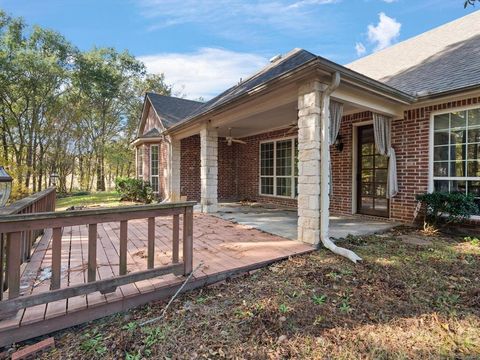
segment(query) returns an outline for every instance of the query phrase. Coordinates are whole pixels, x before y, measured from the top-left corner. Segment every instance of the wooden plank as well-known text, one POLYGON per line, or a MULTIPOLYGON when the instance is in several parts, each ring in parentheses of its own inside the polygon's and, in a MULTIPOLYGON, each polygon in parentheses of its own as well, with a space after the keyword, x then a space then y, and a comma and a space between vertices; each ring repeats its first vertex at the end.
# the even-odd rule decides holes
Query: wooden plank
POLYGON ((149 217, 148 220, 148 253, 147 268, 149 269, 153 269, 154 267, 155 245, 155 218, 153 217, 149 217))
POLYGON ((61 262, 62 240, 62 228, 54 228, 52 232, 52 275, 50 285, 50 290, 60 289, 61 273, 61 262))
POLYGON ((173 263, 178 263, 179 261, 179 215, 173 215, 173 227, 172 242, 173 240, 172 249, 172 259, 173 263))
MULTIPOLYGON (((104 223, 103 226, 107 235, 109 242, 109 248, 107 254, 109 258, 111 263, 119 258, 120 248, 120 239, 116 236, 116 232, 112 226, 112 223, 104 223)), ((120 288, 123 295, 124 296, 138 295, 140 293, 138 289, 134 283, 123 285, 120 288)), ((127 274, 128 272, 128 261, 130 261, 130 264, 134 263, 129 256, 127 248, 126 250, 127 274)), ((112 266, 116 276, 120 275, 120 267, 112 266)), ((128 242, 124 245, 128 246, 128 242)))
MULTIPOLYGON (((156 291, 152 291, 100 306, 79 311, 62 318, 62 322, 55 319, 46 320, 23 329, 13 329, 6 331, 0 330, 0 346, 7 346, 14 342, 22 341, 27 339, 56 331, 100 318, 154 301, 167 298, 176 293, 183 280, 178 278, 178 281, 168 285, 156 291)), ((219 272, 211 276, 205 276, 197 277, 188 282, 182 291, 184 292, 209 285, 249 271, 258 269, 269 265, 275 262, 288 258, 288 256, 284 256, 280 258, 273 258, 250 265, 219 272)), ((312 247, 307 253, 315 250, 312 247)))
POLYGON ((97 264, 96 260, 97 246, 97 223, 93 224, 89 224, 88 229, 88 282, 94 282, 96 279, 97 264))
MULTIPOLYGON (((50 285, 48 280, 40 281, 40 275, 47 253, 51 256, 52 229, 47 229, 36 246, 31 259, 27 266, 32 267, 32 272, 36 269, 37 274, 32 284, 32 287, 27 294, 37 294, 49 291, 50 285)), ((45 304, 35 306, 26 308, 21 322, 21 326, 27 325, 44 319, 47 305, 45 304)), ((26 272, 30 270, 26 268, 22 276, 22 278, 26 276, 26 272)))
POLYGON ((127 273, 127 253, 128 231, 128 221, 121 221, 120 224, 120 245, 119 250, 120 248, 119 261, 119 271, 120 275, 126 275, 127 273))
POLYGON ((32 214, 11 215, 0 217, 0 224, 3 232, 7 233, 11 232, 59 227, 63 227, 93 223, 117 222, 125 220, 139 219, 152 217, 169 216, 183 213, 185 208, 189 207, 193 208, 191 203, 175 203, 148 205, 142 205, 123 207, 109 208, 94 210, 86 210, 55 212, 48 212, 32 214))
POLYGON ((184 275, 190 274, 192 270, 193 266, 193 208, 189 207, 185 209, 184 213, 183 230, 183 255, 184 271, 184 275))
MULTIPOLYGON (((68 286, 72 286, 78 284, 84 284, 86 277, 86 263, 83 262, 84 257, 83 253, 86 249, 84 251, 80 226, 71 227, 72 233, 71 244, 70 259, 68 271, 68 286)), ((80 295, 82 296, 72 297, 68 299, 67 310, 67 314, 87 307, 87 295, 80 295)))
POLYGON ((21 255, 21 232, 15 232, 7 235, 7 271, 8 277, 7 281, 8 285, 9 299, 13 299, 19 296, 20 288, 20 277, 21 255))
POLYGON ((45 303, 90 293, 97 291, 107 291, 113 287, 117 287, 123 285, 171 273, 179 275, 183 273, 183 265, 181 263, 138 272, 113 278, 93 282, 81 285, 76 285, 61 289, 53 290, 47 293, 26 296, 4 301, 0 303, 0 317, 10 312, 20 309, 45 303))

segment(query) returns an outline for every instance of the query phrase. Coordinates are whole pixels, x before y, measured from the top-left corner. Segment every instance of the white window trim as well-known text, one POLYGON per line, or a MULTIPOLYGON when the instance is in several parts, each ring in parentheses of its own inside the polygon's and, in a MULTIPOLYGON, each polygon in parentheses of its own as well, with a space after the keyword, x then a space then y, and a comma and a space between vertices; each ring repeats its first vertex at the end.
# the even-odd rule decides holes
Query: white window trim
MULTIPOLYGON (((260 196, 276 198, 291 199, 297 199, 297 196, 295 194, 295 178, 299 178, 295 174, 295 140, 299 137, 293 134, 293 136, 264 140, 260 141, 258 150, 259 154, 258 169, 258 192, 260 196), (276 150, 277 142, 284 141, 287 140, 291 140, 292 146, 292 175, 290 176, 292 180, 291 187, 291 196, 276 195, 277 189, 276 160, 277 162, 276 150), (273 166, 274 174, 273 176, 263 176, 266 177, 273 177, 273 186, 274 194, 266 194, 262 193, 261 180, 262 177, 261 172, 261 145, 266 143, 273 143, 274 145, 273 154, 274 152, 274 162, 273 166)), ((280 176, 278 177, 288 178, 288 176, 280 176)))
POLYGON ((137 178, 142 179, 143 179, 144 169, 144 157, 145 153, 143 147, 141 146, 137 147, 136 148, 136 172, 137 178), (143 162, 139 163, 139 150, 142 152, 142 161, 143 162), (140 164, 141 164, 142 173, 139 173, 139 164, 140 164))
POLYGON ((158 179, 157 184, 158 184, 158 188, 157 191, 153 191, 153 193, 158 194, 160 190, 159 176, 160 170, 160 149, 159 145, 150 145, 150 152, 149 150, 150 156, 150 164, 149 162, 150 170, 150 182, 151 186, 153 184, 152 180, 155 176, 158 179), (158 173, 157 175, 153 175, 152 172, 152 155, 153 153, 152 148, 153 148, 156 147, 157 149, 157 153, 158 157, 157 161, 158 163, 157 168, 158 166, 158 173))
MULTIPOLYGON (((429 131, 429 140, 428 167, 428 192, 431 193, 434 191, 434 117, 437 115, 448 114, 454 112, 458 112, 467 110, 480 109, 480 104, 473 104, 471 105, 451 108, 449 109, 443 109, 430 112, 429 131)), ((463 181, 480 180, 480 178, 476 177, 436 177, 437 180, 451 180, 453 181, 458 180, 463 181)), ((471 217, 472 220, 480 220, 480 215, 476 215, 471 217)))

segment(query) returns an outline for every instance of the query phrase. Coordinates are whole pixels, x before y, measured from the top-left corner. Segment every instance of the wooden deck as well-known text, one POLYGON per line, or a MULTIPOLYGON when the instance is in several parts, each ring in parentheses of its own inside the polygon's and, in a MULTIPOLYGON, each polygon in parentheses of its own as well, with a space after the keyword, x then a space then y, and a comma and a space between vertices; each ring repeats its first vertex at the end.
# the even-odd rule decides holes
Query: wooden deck
MULTIPOLYGON (((312 251, 311 246, 269 234, 208 215, 194 214, 193 238, 193 267, 203 263, 185 288, 187 290, 217 282, 236 274, 259 268, 271 263, 287 257, 312 251)), ((0 347, 23 340, 95 319, 158 299, 164 298, 172 295, 184 281, 184 277, 171 274, 121 286, 113 292, 104 295, 99 292, 69 298, 20 310, 11 318, 0 321, 0 347)), ((88 259, 88 225, 79 225, 63 228, 61 246, 61 288, 87 283, 88 259)), ((22 267, 20 292, 23 295, 36 294, 49 291, 52 265, 52 230, 47 230, 37 242, 30 261, 22 267)), ((102 280, 112 278, 119 275, 120 223, 99 223, 97 237, 97 279, 102 280)), ((147 269, 147 247, 148 243, 147 218, 129 221, 128 231, 127 262, 128 273, 147 269)), ((155 266, 171 264, 172 248, 171 243, 172 225, 171 216, 155 219, 155 266)))

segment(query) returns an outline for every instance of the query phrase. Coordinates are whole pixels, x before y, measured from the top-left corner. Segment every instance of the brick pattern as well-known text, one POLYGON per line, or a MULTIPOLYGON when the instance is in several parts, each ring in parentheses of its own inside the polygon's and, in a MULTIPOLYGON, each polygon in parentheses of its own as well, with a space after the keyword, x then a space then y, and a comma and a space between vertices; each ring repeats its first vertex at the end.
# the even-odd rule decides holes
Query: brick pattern
POLYGON ((241 139, 248 144, 233 144, 234 152, 236 159, 237 186, 238 186, 237 198, 241 200, 252 200, 284 207, 296 207, 297 203, 296 199, 285 198, 259 195, 259 156, 260 142, 268 140, 280 139, 282 138, 296 136, 297 132, 288 133, 289 128, 281 130, 274 131, 243 138, 241 139))
POLYGON ((333 192, 331 197, 330 208, 331 212, 340 215, 351 215, 355 209, 352 209, 352 169, 354 164, 352 143, 353 137, 353 124, 372 120, 372 113, 367 111, 345 116, 342 119, 339 135, 341 135, 344 148, 340 153, 333 145, 331 149, 332 178, 333 192))
MULTIPOLYGON (((428 191, 429 143, 430 114, 434 111, 442 110, 449 111, 459 107, 480 104, 480 96, 461 100, 415 108, 405 112, 404 119, 399 119, 392 122, 392 143, 397 155, 397 162, 399 189, 398 195, 391 200, 390 209, 392 219, 408 222, 412 221, 417 207, 416 195, 428 191)), ((259 195, 259 145, 261 141, 277 139, 297 135, 293 133, 287 133, 288 128, 243 138, 247 145, 237 144, 228 147, 224 140, 219 138, 218 151, 218 200, 245 199, 287 207, 294 207, 298 204, 296 199, 272 197, 259 195)), ((372 120, 372 113, 367 111, 343 116, 340 132, 344 146, 342 153, 331 147, 333 186, 333 194, 331 198, 331 213, 348 215, 355 211, 352 207, 352 181, 353 151, 352 147, 353 131, 353 124, 372 120)), ((200 201, 200 137, 197 135, 181 140, 181 195, 187 195, 189 200, 200 201)), ((149 159, 149 150, 145 149, 145 158, 149 159)), ((143 173, 149 172, 147 165, 143 173)))
POLYGON ((187 196, 187 200, 192 201, 200 201, 201 188, 200 175, 200 135, 195 135, 181 140, 180 170, 180 194, 183 196, 187 196))

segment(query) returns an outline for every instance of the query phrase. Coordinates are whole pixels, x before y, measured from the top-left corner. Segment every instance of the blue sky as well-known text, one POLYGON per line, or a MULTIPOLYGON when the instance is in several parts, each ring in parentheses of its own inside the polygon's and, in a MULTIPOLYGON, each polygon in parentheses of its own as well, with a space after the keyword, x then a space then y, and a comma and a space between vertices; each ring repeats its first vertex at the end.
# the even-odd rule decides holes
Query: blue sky
POLYGON ((208 99, 265 65, 272 56, 299 47, 344 64, 472 12, 475 8, 463 9, 463 0, 268 0, 260 1, 224 0, 184 1, 166 0, 0 0, 0 8, 15 16, 21 16, 30 24, 37 24, 59 31, 78 47, 85 50, 95 46, 113 46, 120 50, 126 49, 144 61, 151 72, 164 72, 168 81, 190 98, 203 97, 208 99))

